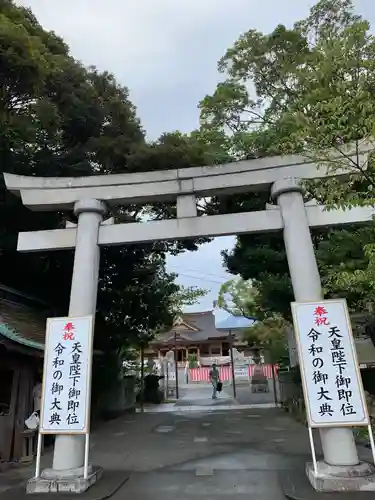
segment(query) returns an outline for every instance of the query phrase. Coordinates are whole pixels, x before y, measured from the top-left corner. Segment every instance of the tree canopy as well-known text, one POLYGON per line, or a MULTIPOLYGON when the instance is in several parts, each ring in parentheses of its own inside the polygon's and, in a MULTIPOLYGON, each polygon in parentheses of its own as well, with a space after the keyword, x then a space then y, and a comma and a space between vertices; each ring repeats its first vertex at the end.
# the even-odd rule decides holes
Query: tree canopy
POLYGON ((287 330, 291 326, 281 317, 275 314, 275 316, 267 318, 246 329, 244 333, 244 338, 247 342, 249 346, 255 346, 260 348, 263 350, 266 362, 278 364, 285 362, 289 355, 288 351, 287 330))
MULTIPOLYGON (((343 166, 350 167, 350 175, 340 181, 330 176, 307 184, 307 196, 327 205, 331 208, 374 204, 373 188, 375 179, 374 163, 372 157, 374 127, 375 39, 369 28, 369 23, 356 13, 351 0, 320 0, 311 8, 309 16, 288 28, 280 24, 269 34, 252 29, 241 35, 219 61, 218 68, 223 77, 213 94, 206 97, 200 102, 202 133, 217 138, 218 149, 225 146, 233 159, 255 158, 280 154, 301 153, 319 165, 328 165, 331 173, 343 166), (356 154, 352 159, 348 158, 349 145, 356 154), (365 156, 358 153, 365 147, 371 152, 365 156)), ((374 226, 364 228, 352 227, 342 230, 321 230, 312 232, 323 283, 328 296, 346 295, 351 307, 356 308, 374 300, 374 226)), ((264 310, 278 312, 289 319, 292 294, 284 247, 281 234, 239 236, 234 251, 224 254, 224 261, 230 272, 251 280, 261 297, 264 310)), ((239 196, 230 200, 222 199, 216 201, 216 209, 223 211, 264 209, 269 196, 261 194, 256 196, 239 196)))
POLYGON ((262 349, 268 362, 275 363, 280 363, 288 355, 287 340, 287 330, 290 326, 287 320, 275 311, 264 310, 263 297, 251 281, 247 281, 241 278, 226 281, 221 287, 218 295, 217 306, 229 313, 235 316, 242 316, 247 318, 256 320, 252 326, 243 329, 243 338, 248 344, 251 347, 262 349))
POLYGON ((230 314, 237 316, 242 316, 249 319, 253 319, 259 316, 256 305, 257 291, 252 285, 250 281, 246 281, 242 279, 231 279, 222 284, 220 288, 216 305, 230 314))
MULTIPOLYGON (((126 87, 120 85, 111 73, 98 71, 95 67, 86 68, 72 57, 66 44, 55 33, 44 30, 30 10, 17 6, 12 0, 0 0, 0 170, 25 175, 52 176, 72 176, 106 174, 160 169, 205 163, 207 154, 197 139, 179 134, 166 134, 152 144, 145 143, 145 135, 126 87)), ((194 250, 203 239, 184 243, 177 242, 102 248, 99 286, 96 343, 103 348, 116 348, 127 342, 135 341, 142 332, 153 332, 172 321, 174 315, 184 303, 194 301, 203 291, 190 289, 184 290, 175 283, 175 275, 165 272, 165 253, 169 251, 178 252, 188 248, 194 250)), ((75 219, 71 213, 55 213, 31 212, 22 205, 21 201, 6 191, 2 177, 0 183, 0 257, 1 279, 4 284, 46 299, 66 315, 69 297, 73 260, 73 253, 68 251, 43 254, 19 254, 16 250, 17 233, 23 231, 65 227, 66 220, 75 219)), ((170 205, 156 205, 151 207, 124 206, 116 208, 111 214, 116 222, 139 221, 145 214, 149 217, 173 216, 174 207, 170 205)))
MULTIPOLYGON (((206 96, 201 103, 201 118, 204 129, 214 130, 217 135, 226 134, 233 154, 238 158, 301 152, 318 164, 327 161, 333 171, 347 162, 347 146, 352 143, 358 149, 365 140, 373 147, 374 110, 373 105, 375 36, 369 31, 369 23, 356 14, 351 0, 320 0, 311 9, 310 14, 306 19, 296 22, 290 29, 280 24, 268 35, 252 29, 243 34, 219 61, 218 67, 224 78, 212 96, 206 96), (339 156, 335 162, 330 155, 332 151, 339 156)), ((373 168, 359 156, 350 163, 353 176, 346 182, 337 182, 328 178, 314 191, 314 195, 319 195, 325 202, 343 204, 374 203, 367 191, 368 184, 373 184, 373 168)))

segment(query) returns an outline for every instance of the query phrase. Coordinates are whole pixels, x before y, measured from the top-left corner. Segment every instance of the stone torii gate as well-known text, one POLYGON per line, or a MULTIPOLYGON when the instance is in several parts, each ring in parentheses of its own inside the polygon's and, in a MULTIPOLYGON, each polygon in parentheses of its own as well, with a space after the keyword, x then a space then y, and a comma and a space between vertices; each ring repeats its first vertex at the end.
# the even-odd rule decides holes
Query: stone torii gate
MULTIPOLYGON (((205 236, 211 237, 223 235, 283 231, 287 258, 296 302, 322 300, 322 289, 309 228, 371 222, 374 212, 373 208, 358 208, 350 210, 325 211, 324 207, 304 202, 300 179, 325 177, 331 175, 326 167, 319 168, 302 156, 281 156, 206 167, 195 167, 153 172, 70 178, 42 178, 4 174, 6 186, 14 194, 20 196, 25 206, 32 210, 45 211, 73 210, 78 218, 77 226, 69 224, 66 229, 61 229, 19 233, 18 251, 25 252, 75 249, 69 316, 95 315, 99 267, 100 247, 158 240, 172 240, 205 236), (263 211, 197 217, 196 197, 269 190, 277 206, 269 206, 263 211), (175 219, 137 223, 113 224, 113 220, 103 221, 108 206, 175 200, 177 204, 177 215, 175 219)), ((345 478, 345 488, 355 490, 375 480, 372 467, 359 461, 352 429, 340 427, 319 429, 324 455, 320 470, 342 490, 341 478, 345 478)), ((42 479, 55 483, 69 483, 74 491, 87 489, 95 479, 83 480, 84 438, 76 435, 56 435, 52 469, 42 471, 42 479)), ((334 175, 347 175, 354 155, 348 154, 348 165, 334 175)), ((366 161, 369 148, 363 148, 360 154, 361 164, 366 161)), ((33 485, 32 491, 40 491, 37 479, 33 485)))

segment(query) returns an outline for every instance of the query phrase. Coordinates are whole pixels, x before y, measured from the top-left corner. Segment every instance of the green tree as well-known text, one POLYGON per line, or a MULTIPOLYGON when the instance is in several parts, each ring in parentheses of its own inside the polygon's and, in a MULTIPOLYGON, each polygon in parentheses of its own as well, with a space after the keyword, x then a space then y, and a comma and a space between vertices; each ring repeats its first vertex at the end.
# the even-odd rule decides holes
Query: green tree
POLYGON ((354 311, 365 311, 375 302, 375 277, 373 253, 373 244, 375 236, 375 228, 372 224, 364 227, 359 227, 353 230, 330 231, 328 238, 320 243, 317 250, 317 256, 325 289, 328 295, 334 297, 345 297, 350 308, 354 311))
MULTIPOLYGON (((0 0, 0 147, 1 171, 27 175, 50 176, 70 176, 104 174, 161 169, 190 164, 203 164, 205 152, 199 141, 172 134, 164 136, 154 144, 147 144, 127 88, 120 85, 111 74, 84 67, 71 56, 65 43, 53 33, 44 30, 30 10, 18 6, 10 0, 0 0), (148 163, 152 156, 153 164, 148 163)), ((132 245, 102 249, 99 287, 96 344, 101 348, 116 350, 126 343, 135 342, 140 335, 157 331, 161 326, 172 322, 176 308, 184 297, 194 297, 193 291, 182 290, 175 284, 175 276, 166 272, 164 255, 168 251, 179 252, 187 248, 194 250, 203 239, 185 244, 179 242, 132 245)), ((74 253, 65 251, 46 254, 20 254, 16 252, 17 233, 23 231, 64 227, 66 220, 75 218, 69 213, 33 213, 25 208, 19 199, 7 192, 1 178, 0 183, 0 262, 2 283, 45 298, 65 314, 67 310, 74 253)), ((173 207, 156 205, 144 209, 134 206, 118 207, 112 214, 116 222, 139 221, 144 214, 156 218, 165 212, 173 217, 173 207)))
POLYGON ((249 345, 261 348, 265 354, 266 362, 273 364, 279 364, 285 362, 289 355, 288 351, 287 332, 291 325, 281 317, 276 315, 272 317, 268 318, 256 323, 245 331, 244 335, 244 339, 249 345))
POLYGON ((257 312, 256 308, 257 290, 255 289, 250 281, 246 281, 240 278, 241 279, 232 279, 227 281, 221 285, 216 303, 216 306, 235 316, 243 316, 252 320, 257 312))
POLYGON ((244 339, 250 347, 259 348, 264 352, 268 362, 273 363, 280 363, 284 357, 288 356, 287 347, 287 329, 290 324, 279 314, 268 311, 264 311, 262 300, 262 296, 251 282, 240 278, 229 280, 221 286, 218 296, 217 306, 221 308, 227 312, 236 316, 243 316, 247 318, 257 318, 257 321, 250 327, 244 330, 244 339))
MULTIPOLYGON (((172 311, 177 315, 181 314, 186 306, 191 306, 197 303, 200 298, 206 296, 209 291, 193 286, 186 287, 179 284, 177 291, 173 294, 170 295, 170 299, 172 311)), ((177 275, 171 275, 174 277, 177 275)))
MULTIPOLYGON (((360 311, 366 308, 368 304, 375 302, 375 291, 373 275, 369 272, 371 265, 371 250, 375 235, 375 227, 371 224, 367 226, 336 230, 313 231, 313 241, 323 287, 327 298, 345 297, 351 310, 360 311)), ((291 321, 290 304, 294 299, 284 245, 281 235, 276 234, 263 236, 253 235, 238 238, 235 248, 230 252, 223 252, 224 260, 229 271, 240 276, 246 280, 251 280, 253 286, 257 291, 255 317, 268 317, 274 314, 279 314, 288 321, 291 321)))
MULTIPOLYGON (((356 14, 351 0, 319 0, 311 10, 309 16, 289 29, 281 25, 268 35, 252 29, 242 35, 220 60, 218 67, 224 78, 212 96, 205 97, 200 103, 201 111, 202 133, 226 137, 226 145, 233 159, 254 158, 271 155, 301 152, 318 164, 328 165, 331 174, 343 166, 350 168, 350 175, 339 181, 331 177, 308 183, 309 195, 331 207, 373 204, 374 166, 371 154, 366 158, 359 153, 366 142, 371 153, 374 124, 374 102, 371 95, 374 84, 375 37, 369 30, 369 23, 356 14), (349 144, 357 156, 348 160, 349 144)), ((348 299, 353 307, 357 307, 373 297, 373 256, 375 252, 368 237, 374 229, 353 229, 343 231, 313 231, 313 238, 318 254, 323 281, 329 295, 348 292, 348 299), (338 242, 359 257, 355 259, 343 257, 342 252, 335 252, 338 242), (351 266, 355 260, 357 271, 351 266), (332 263, 327 267, 326 258, 332 263)), ((292 292, 281 235, 248 235, 239 237, 234 252, 223 255, 229 271, 251 281, 262 297, 264 309, 276 311, 288 318, 292 292)), ((235 199, 237 210, 263 209, 268 196, 259 195, 255 200, 245 196, 235 199)), ((226 199, 216 200, 213 210, 226 211, 228 203, 226 199)))
POLYGON ((375 38, 369 30, 369 23, 354 12, 353 3, 349 0, 319 0, 306 19, 296 22, 290 30, 279 24, 272 33, 267 34, 251 29, 240 37, 219 62, 219 71, 225 75, 225 80, 218 85, 214 94, 203 99, 201 103, 201 116, 203 127, 221 133, 229 130, 232 149, 237 157, 244 158, 276 154, 302 152, 309 158, 319 164, 327 163, 332 172, 345 165, 350 168, 352 174, 346 182, 338 182, 329 178, 317 183, 313 191, 315 196, 331 205, 374 204, 372 194, 368 188, 374 181, 373 165, 359 154, 352 160, 348 160, 348 144, 357 152, 365 141, 373 149, 374 107, 373 103, 375 38))

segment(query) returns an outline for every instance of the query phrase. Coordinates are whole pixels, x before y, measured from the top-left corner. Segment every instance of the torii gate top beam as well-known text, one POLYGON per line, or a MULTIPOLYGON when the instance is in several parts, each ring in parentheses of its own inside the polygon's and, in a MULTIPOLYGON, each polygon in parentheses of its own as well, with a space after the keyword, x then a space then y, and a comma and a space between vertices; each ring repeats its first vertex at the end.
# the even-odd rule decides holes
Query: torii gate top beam
MULTIPOLYGON (((297 155, 279 156, 248 160, 214 166, 197 167, 140 173, 105 175, 95 175, 87 177, 43 177, 21 176, 5 173, 4 177, 7 188, 15 194, 22 197, 23 204, 33 210, 48 211, 72 209, 76 201, 83 199, 98 199, 104 201, 109 205, 117 205, 133 203, 149 203, 157 201, 171 201, 182 195, 211 196, 221 194, 268 190, 273 183, 283 178, 292 177, 307 179, 323 177, 329 175, 345 175, 350 171, 351 160, 358 154, 352 150, 348 151, 347 166, 332 174, 327 169, 308 161, 305 156, 297 155)), ((367 144, 362 144, 359 160, 362 164, 366 162, 368 154, 371 149, 367 144)), ((337 154, 337 159, 344 159, 337 154)))

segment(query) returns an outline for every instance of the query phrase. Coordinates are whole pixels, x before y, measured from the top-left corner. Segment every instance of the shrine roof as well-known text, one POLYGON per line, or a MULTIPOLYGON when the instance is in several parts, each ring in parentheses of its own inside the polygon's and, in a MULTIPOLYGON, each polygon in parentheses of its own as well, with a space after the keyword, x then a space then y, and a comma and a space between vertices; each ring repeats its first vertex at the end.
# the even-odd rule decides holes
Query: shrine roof
POLYGON ((217 330, 215 324, 215 317, 213 311, 209 311, 190 313, 184 313, 170 330, 161 335, 158 341, 154 341, 154 343, 166 342, 173 338, 175 332, 179 333, 179 339, 194 342, 203 341, 211 339, 224 339, 228 336, 228 332, 217 330))
POLYGON ((43 351, 45 340, 46 318, 41 312, 26 305, 0 298, 0 335, 16 343, 35 349, 43 351))

